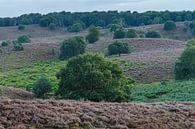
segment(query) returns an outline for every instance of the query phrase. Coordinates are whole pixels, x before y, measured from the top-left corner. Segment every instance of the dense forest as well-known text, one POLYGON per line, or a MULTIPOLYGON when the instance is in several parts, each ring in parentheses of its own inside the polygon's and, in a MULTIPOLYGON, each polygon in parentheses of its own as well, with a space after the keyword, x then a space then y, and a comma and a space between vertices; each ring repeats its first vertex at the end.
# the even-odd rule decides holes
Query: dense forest
POLYGON ((22 24, 25 25, 34 24, 38 24, 41 26, 46 27, 50 25, 51 23, 54 24, 59 27, 67 27, 72 25, 75 23, 80 23, 86 27, 93 25, 103 27, 109 26, 107 25, 111 24, 121 24, 124 26, 135 26, 146 25, 163 23, 169 20, 176 21, 174 22, 188 21, 195 20, 195 11, 183 11, 177 12, 163 11, 159 12, 155 11, 150 11, 142 13, 126 11, 127 12, 109 11, 104 11, 100 12, 96 11, 92 12, 83 12, 79 13, 75 12, 76 13, 67 12, 63 11, 63 12, 56 13, 58 12, 51 13, 44 15, 37 13, 25 14, 18 17, 10 18, 0 18, 0 25, 1 27, 6 26, 13 26, 22 24))

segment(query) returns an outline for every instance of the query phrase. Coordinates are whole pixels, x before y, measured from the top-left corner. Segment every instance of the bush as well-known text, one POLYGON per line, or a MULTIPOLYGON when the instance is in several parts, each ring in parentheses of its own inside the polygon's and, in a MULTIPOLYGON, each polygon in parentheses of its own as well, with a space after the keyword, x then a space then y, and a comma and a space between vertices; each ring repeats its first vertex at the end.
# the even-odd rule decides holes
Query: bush
POLYGON ((11 42, 11 41, 3 41, 1 44, 1 46, 7 46, 12 43, 11 42))
POLYGON ((50 23, 49 25, 49 29, 52 30, 56 30, 56 24, 54 23, 50 23))
POLYGON ((118 24, 111 24, 107 27, 109 28, 111 32, 114 32, 118 29, 122 28, 122 26, 118 24))
POLYGON ((23 25, 19 25, 18 28, 18 30, 25 30, 25 26, 23 25))
POLYGON ((120 54, 126 54, 130 53, 130 48, 128 43, 124 43, 116 41, 115 42, 109 45, 108 48, 108 53, 109 55, 113 55, 118 54, 120 57, 120 54))
POLYGON ((38 79, 34 85, 33 92, 37 98, 43 98, 43 99, 47 98, 47 94, 52 91, 52 87, 50 81, 46 78, 43 77, 39 79, 39 81, 38 79))
POLYGON ((118 29, 114 32, 114 39, 120 39, 125 38, 125 34, 126 34, 125 30, 122 28, 118 29))
POLYGON ((195 79, 195 44, 194 40, 192 40, 188 42, 187 47, 182 54, 178 61, 176 62, 175 67, 175 79, 178 80, 191 79, 195 79))
POLYGON ((176 29, 176 25, 174 21, 169 21, 165 22, 164 26, 164 30, 170 31, 171 30, 175 30, 176 29))
POLYGON ((23 51, 24 49, 21 43, 16 42, 18 41, 13 41, 13 47, 14 49, 12 50, 17 51, 23 51))
POLYGON ((195 28, 193 28, 192 31, 192 35, 195 36, 195 28))
POLYGON ((29 36, 27 35, 23 35, 19 37, 18 36, 17 42, 20 43, 30 43, 31 41, 29 36))
POLYGON ((81 23, 75 23, 75 24, 69 27, 68 26, 68 31, 71 32, 79 32, 83 30, 83 27, 81 23))
POLYGON ((66 39, 61 43, 60 52, 60 59, 62 60, 73 57, 74 56, 78 56, 76 55, 82 54, 84 53, 86 48, 86 44, 82 37, 74 37, 72 38, 66 39))
POLYGON ((97 54, 84 54, 73 58, 69 60, 67 66, 60 71, 57 75, 57 78, 60 80, 57 94, 62 96, 63 98, 68 99, 77 99, 75 100, 83 99, 93 101, 109 101, 116 102, 129 101, 130 99, 130 88, 128 84, 129 83, 128 79, 123 76, 123 74, 122 70, 117 63, 107 59, 97 54))
POLYGON ((132 29, 129 29, 126 33, 126 38, 136 38, 137 36, 136 30, 132 29))
POLYGON ((155 31, 148 31, 145 35, 145 37, 150 38, 161 38, 161 34, 159 32, 155 31))
POLYGON ((94 26, 91 26, 89 29, 89 33, 86 37, 86 39, 88 42, 89 43, 93 43, 99 40, 100 33, 98 29, 94 26))
POLYGON ((4 53, 3 52, 3 51, 0 47, 0 54, 4 53))

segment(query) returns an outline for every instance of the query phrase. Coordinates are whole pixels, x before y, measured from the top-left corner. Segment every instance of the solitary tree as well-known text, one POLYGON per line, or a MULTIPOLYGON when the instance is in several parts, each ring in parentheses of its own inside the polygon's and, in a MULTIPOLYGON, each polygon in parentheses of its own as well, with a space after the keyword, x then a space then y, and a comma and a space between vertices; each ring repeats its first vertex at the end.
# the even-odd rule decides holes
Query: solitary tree
POLYGON ((114 32, 114 39, 120 39, 125 38, 125 34, 126 34, 125 30, 122 28, 118 29, 114 32))
POLYGON ((128 43, 124 43, 116 41, 115 42, 109 45, 108 48, 108 53, 109 55, 113 55, 118 54, 120 56, 122 54, 126 54, 130 53, 130 47, 128 43))
POLYGON ((84 53, 86 48, 86 44, 82 37, 75 37, 67 39, 66 39, 61 43, 60 52, 60 59, 64 60, 65 59, 70 58, 74 56, 76 56, 80 54, 83 54, 84 53))
POLYGON ((171 30, 175 30, 176 29, 176 25, 174 21, 169 21, 165 22, 164 26, 164 30, 170 31, 171 30))
POLYGON ((95 54, 84 54, 73 58, 69 60, 67 66, 60 71, 57 75, 57 78, 60 80, 59 85, 58 91, 57 93, 66 99, 84 99, 94 101, 117 101, 115 102, 129 101, 130 93, 129 81, 128 80, 123 74, 122 70, 117 63, 103 57, 103 56, 95 54))
POLYGON ((93 43, 99 40, 100 33, 98 29, 94 26, 91 26, 89 29, 89 33, 86 37, 86 39, 88 42, 89 43, 93 43))
POLYGON ((39 81, 38 79, 34 85, 33 91, 35 95, 37 98, 41 98, 45 99, 47 97, 47 93, 51 92, 52 90, 51 84, 47 78, 42 77, 41 79, 40 77, 39 81))
POLYGON ((130 29, 126 32, 126 36, 124 37, 129 38, 136 38, 137 36, 136 30, 132 29, 130 29))
POLYGON ((79 32, 83 30, 83 27, 81 23, 76 23, 72 25, 73 26, 68 27, 68 31, 71 32, 79 32))
POLYGON ((153 30, 149 31, 145 34, 145 37, 150 38, 161 38, 161 34, 159 32, 155 31, 151 31, 153 30))

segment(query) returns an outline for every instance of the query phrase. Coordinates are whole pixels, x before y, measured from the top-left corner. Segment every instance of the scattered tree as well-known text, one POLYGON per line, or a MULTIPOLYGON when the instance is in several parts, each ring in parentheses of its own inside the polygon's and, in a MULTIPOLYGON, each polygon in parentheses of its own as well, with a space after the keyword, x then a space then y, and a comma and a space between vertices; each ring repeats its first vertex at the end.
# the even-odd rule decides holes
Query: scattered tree
POLYGON ((125 34, 126 34, 125 30, 122 28, 118 29, 114 32, 114 39, 120 39, 125 38, 125 34))
POLYGON ((109 45, 108 48, 108 54, 110 55, 114 55, 118 54, 120 56, 122 54, 126 54, 130 53, 130 47, 128 43, 124 43, 117 41, 115 41, 115 42, 109 45))
POLYGON ((98 29, 94 26, 91 26, 89 29, 89 33, 86 37, 86 39, 88 42, 89 43, 93 43, 99 40, 100 33, 98 29))
POLYGON ((57 94, 61 95, 63 98, 68 99, 77 99, 75 100, 83 99, 93 101, 109 101, 116 102, 129 101, 130 99, 130 86, 127 84, 130 82, 123 74, 122 70, 117 63, 103 57, 103 56, 96 54, 84 54, 73 58, 69 60, 67 66, 60 71, 57 75, 57 78, 60 80, 57 94))
POLYGON ((151 31, 153 30, 149 31, 145 34, 145 37, 150 38, 161 38, 161 34, 159 32, 155 31, 151 31))
POLYGON ((177 29, 176 28, 176 25, 174 21, 169 21, 165 22, 164 26, 164 30, 168 31, 173 30, 177 29))
POLYGON ((23 51, 24 49, 22 44, 17 42, 18 41, 13 41, 13 47, 14 49, 12 50, 17 51, 23 51))
POLYGON ((41 77, 43 78, 38 79, 34 85, 33 92, 37 98, 47 99, 45 98, 47 98, 47 94, 52 91, 52 87, 50 82, 47 78, 41 77))
POLYGON ((81 23, 75 23, 75 24, 69 27, 68 26, 68 31, 71 32, 79 32, 83 30, 83 27, 81 23))
POLYGON ((18 30, 25 30, 25 26, 20 24, 18 27, 18 30))
POLYGON ((61 43, 60 52, 60 59, 62 60, 70 58, 74 56, 76 56, 80 54, 83 54, 84 53, 86 48, 86 44, 82 37, 74 37, 72 38, 66 39, 61 43))
POLYGON ((126 36, 124 37, 129 38, 136 38, 137 36, 136 30, 132 29, 130 29, 126 32, 126 36))
POLYGON ((27 35, 23 35, 19 37, 18 36, 17 42, 20 43, 30 43, 31 42, 30 38, 31 37, 27 35))

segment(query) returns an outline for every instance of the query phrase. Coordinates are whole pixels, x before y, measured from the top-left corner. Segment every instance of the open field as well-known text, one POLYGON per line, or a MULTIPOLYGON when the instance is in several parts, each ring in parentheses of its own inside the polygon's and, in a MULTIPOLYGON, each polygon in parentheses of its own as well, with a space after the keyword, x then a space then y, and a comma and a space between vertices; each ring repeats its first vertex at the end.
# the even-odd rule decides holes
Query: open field
POLYGON ((53 128, 64 129, 103 129, 107 128, 112 129, 172 129, 195 129, 195 103, 167 103, 145 104, 134 104, 124 103, 120 104, 116 103, 100 103, 69 101, 55 101, 51 100, 45 101, 40 100, 26 101, 19 100, 1 99, 0 102, 0 126, 2 129, 6 128, 7 129, 22 129, 26 128, 35 129, 49 129, 53 128))

